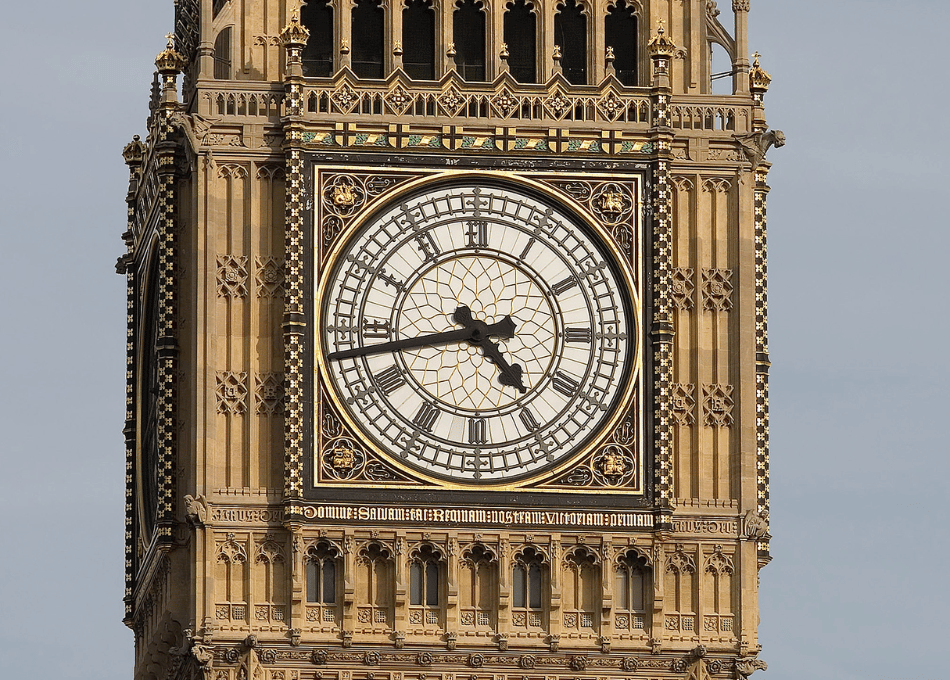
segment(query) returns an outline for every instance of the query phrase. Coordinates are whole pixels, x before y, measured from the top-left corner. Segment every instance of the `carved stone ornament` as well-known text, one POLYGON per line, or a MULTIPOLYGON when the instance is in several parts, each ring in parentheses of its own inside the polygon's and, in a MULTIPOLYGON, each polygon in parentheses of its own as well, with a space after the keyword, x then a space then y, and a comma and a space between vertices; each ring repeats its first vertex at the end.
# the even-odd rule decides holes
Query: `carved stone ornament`
POLYGON ((736 661, 736 670, 739 676, 746 678, 753 674, 757 670, 767 670, 768 665, 765 661, 758 659, 744 659, 736 661))
POLYGON ((759 540, 768 537, 769 533, 769 510, 763 510, 757 513, 753 510, 749 510, 744 517, 743 535, 750 539, 759 540))
POLYGON ((753 169, 757 168, 765 158, 769 149, 773 147, 779 148, 785 145, 786 141, 785 134, 779 130, 770 130, 762 132, 755 132, 742 135, 736 135, 735 139, 739 143, 746 158, 751 164, 753 169))
POLYGON ((734 422, 733 410, 734 406, 733 393, 733 386, 729 385, 709 384, 703 384, 703 421, 706 426, 715 427, 730 427, 734 422))
POLYGON ((634 201, 627 188, 615 183, 605 183, 597 186, 592 190, 589 204, 594 213, 606 224, 613 225, 626 221, 631 217, 634 206, 634 201))
POLYGON ((615 444, 611 444, 602 448, 592 461, 592 467, 595 479, 605 486, 616 487, 627 485, 636 474, 636 462, 631 452, 624 447, 615 444))
POLYGON ((246 256, 223 255, 216 258, 217 268, 217 275, 216 279, 217 293, 219 297, 242 298, 247 295, 247 280, 248 276, 247 265, 248 260, 246 256))
POLYGON ((255 385, 257 402, 256 413, 260 415, 273 415, 282 412, 284 392, 283 387, 283 375, 279 373, 268 372, 255 376, 255 385))
POLYGON ((687 426, 692 425, 695 421, 695 400, 694 396, 695 386, 692 384, 686 384, 678 383, 672 385, 672 412, 677 424, 683 426, 687 426))
POLYGON ((681 267, 677 267, 672 270, 671 275, 671 291, 673 304, 675 308, 683 310, 689 310, 693 308, 694 304, 694 292, 695 286, 693 281, 694 269, 681 267))
POLYGON ((702 288, 704 309, 708 311, 729 311, 733 308, 732 295, 733 291, 732 276, 732 269, 704 269, 702 271, 702 288))
POLYGON ((734 573, 734 563, 730 556, 723 553, 721 545, 716 545, 714 553, 708 557, 705 569, 706 573, 717 575, 734 573))
POLYGON ((196 525, 203 525, 207 517, 207 511, 205 497, 202 495, 198 495, 197 498, 187 494, 184 498, 185 502, 185 514, 188 521, 196 525))
POLYGON ((235 564, 247 562, 247 552, 243 544, 236 542, 234 533, 229 533, 225 541, 221 542, 218 547, 217 556, 217 561, 235 564))
POLYGON ((221 414, 238 415, 244 414, 247 409, 247 372, 217 371, 216 376, 215 394, 217 405, 217 412, 221 414))
POLYGON ((283 297, 285 292, 284 281, 284 264, 282 260, 267 256, 257 256, 256 261, 256 272, 257 294, 258 298, 272 298, 283 297))

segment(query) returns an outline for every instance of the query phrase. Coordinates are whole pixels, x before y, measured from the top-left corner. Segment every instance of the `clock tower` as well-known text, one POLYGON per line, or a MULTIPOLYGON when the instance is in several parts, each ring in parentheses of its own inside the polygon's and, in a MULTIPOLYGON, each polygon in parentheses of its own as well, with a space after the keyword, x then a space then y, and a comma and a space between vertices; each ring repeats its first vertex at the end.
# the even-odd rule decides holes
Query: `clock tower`
POLYGON ((126 250, 116 266, 128 281, 126 454, 127 464, 125 623, 135 631, 135 680, 564 680, 744 678, 767 665, 758 658, 758 571, 768 563, 768 357, 766 315, 766 151, 785 139, 766 125, 763 106, 770 77, 747 51, 748 0, 733 0, 729 22, 713 0, 177 0, 174 31, 157 59, 146 134, 123 150, 130 172, 126 250), (731 70, 713 74, 712 49, 728 55, 731 70), (713 94, 712 82, 730 80, 730 94, 713 94))

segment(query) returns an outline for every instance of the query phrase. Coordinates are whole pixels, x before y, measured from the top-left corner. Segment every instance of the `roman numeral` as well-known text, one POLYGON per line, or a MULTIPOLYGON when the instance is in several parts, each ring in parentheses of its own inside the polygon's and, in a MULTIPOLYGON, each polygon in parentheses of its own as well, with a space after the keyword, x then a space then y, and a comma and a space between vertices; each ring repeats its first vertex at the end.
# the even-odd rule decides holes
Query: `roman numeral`
POLYGON ((531 238, 528 242, 519 256, 519 260, 524 260, 535 243, 537 239, 531 238))
POLYGON ((385 269, 381 269, 377 277, 384 282, 399 291, 403 290, 403 283, 399 281, 393 276, 391 274, 387 273, 385 269))
POLYGON ((431 260, 442 253, 430 231, 426 231, 416 236, 415 239, 418 249, 424 256, 426 260, 431 260))
POLYGON ((379 373, 373 376, 376 383, 380 391, 387 396, 392 392, 406 383, 406 379, 399 370, 397 366, 393 365, 383 370, 379 373))
POLYGON ((571 377, 560 371, 558 371, 555 375, 552 381, 552 385, 555 390, 568 397, 573 397, 577 395, 580 387, 580 383, 571 377))
POLYGON ((385 339, 389 337, 391 330, 389 320, 375 320, 363 319, 362 328, 362 338, 380 338, 385 339))
POLYGON ((524 426, 528 431, 532 432, 538 429, 539 425, 533 413, 526 407, 520 412, 519 417, 524 426))
POLYGON ((420 408, 416 414, 412 422, 419 428, 427 432, 431 432, 440 412, 437 408, 427 402, 423 402, 420 408))
POLYGON ((480 220, 471 220, 466 223, 466 229, 465 234, 467 238, 467 246, 474 248, 483 248, 488 246, 488 236, 487 231, 488 225, 486 221, 480 220))
POLYGON ((578 285, 577 278, 570 276, 565 279, 557 283, 552 285, 551 289, 554 294, 558 295, 578 285))
POLYGON ((564 333, 564 338, 566 343, 592 343, 592 330, 588 328, 565 328, 564 333))
POLYGON ((476 444, 486 444, 488 440, 487 437, 487 425, 484 418, 470 418, 468 425, 469 443, 476 444))

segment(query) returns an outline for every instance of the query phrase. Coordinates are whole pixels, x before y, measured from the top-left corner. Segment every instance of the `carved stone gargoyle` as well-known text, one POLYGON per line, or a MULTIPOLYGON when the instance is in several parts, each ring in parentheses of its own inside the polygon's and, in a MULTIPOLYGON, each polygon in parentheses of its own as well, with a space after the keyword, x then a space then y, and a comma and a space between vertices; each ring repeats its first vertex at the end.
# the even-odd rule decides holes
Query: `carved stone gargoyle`
POLYGON ((759 659, 744 659, 736 661, 736 669, 738 678, 747 678, 757 670, 767 670, 768 666, 766 662, 759 659))
POLYGON ((747 537, 754 540, 759 540, 769 537, 769 514, 768 510, 763 510, 757 514, 754 510, 750 510, 745 516, 744 521, 743 533, 747 537))
POLYGON ((197 498, 187 494, 184 498, 185 502, 185 515, 187 520, 193 524, 198 525, 202 525, 206 522, 207 516, 207 508, 205 504, 205 499, 203 495, 198 495, 197 498))
POLYGON ((771 147, 779 148, 785 145, 786 141, 784 133, 779 130, 768 130, 763 132, 755 132, 742 135, 735 135, 735 138, 741 146, 744 153, 754 169, 760 164, 771 147))

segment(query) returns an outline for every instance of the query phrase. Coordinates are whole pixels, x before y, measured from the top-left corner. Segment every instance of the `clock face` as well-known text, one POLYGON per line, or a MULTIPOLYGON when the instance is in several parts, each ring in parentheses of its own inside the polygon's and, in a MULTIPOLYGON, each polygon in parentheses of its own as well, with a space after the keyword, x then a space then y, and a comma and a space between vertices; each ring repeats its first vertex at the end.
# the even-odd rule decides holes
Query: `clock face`
POLYGON ((428 476, 470 484, 504 484, 562 466, 615 422, 634 379, 637 341, 636 304, 629 278, 595 228, 519 188, 471 183, 428 189, 379 212, 344 238, 331 257, 317 296, 319 362, 343 414, 379 452, 428 476))

